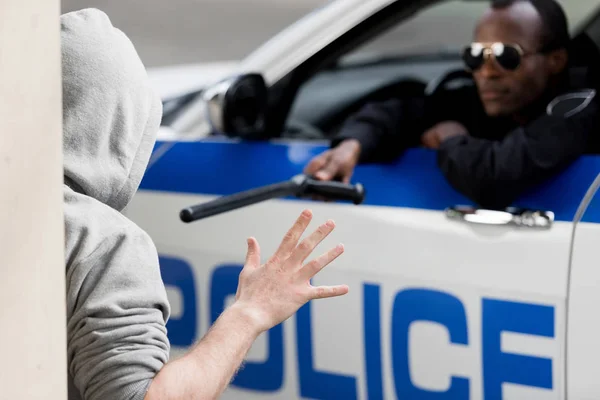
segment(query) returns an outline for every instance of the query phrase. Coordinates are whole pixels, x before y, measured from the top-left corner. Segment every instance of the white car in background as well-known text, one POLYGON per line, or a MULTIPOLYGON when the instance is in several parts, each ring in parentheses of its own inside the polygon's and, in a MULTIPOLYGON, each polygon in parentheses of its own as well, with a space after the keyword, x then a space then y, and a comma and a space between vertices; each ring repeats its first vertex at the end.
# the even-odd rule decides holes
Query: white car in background
MULTIPOLYGON (((345 297, 307 304, 296 316, 259 337, 223 399, 573 399, 600 399, 597 362, 600 358, 600 267, 595 250, 600 237, 600 155, 585 155, 562 174, 525 194, 507 211, 480 210, 450 187, 436 167, 434 152, 412 148, 393 164, 358 165, 351 185, 317 182, 300 174, 308 161, 327 147, 328 140, 347 116, 363 104, 398 91, 415 90, 434 92, 445 85, 465 83, 458 49, 471 40, 472 28, 488 1, 380 0, 338 0, 327 3, 283 31, 241 61, 149 70, 164 98, 165 114, 159 139, 146 176, 127 214, 152 236, 160 253, 162 273, 174 311, 168 325, 175 358, 202 336, 234 295, 248 235, 257 237, 265 255, 273 252, 290 223, 303 208, 312 208, 316 220, 335 219, 338 229, 321 245, 325 248, 343 241, 347 252, 317 278, 319 284, 348 283, 352 291, 345 297), (312 193, 320 193, 340 201, 324 203, 306 199, 312 193), (389 33, 405 40, 388 43, 389 33)), ((600 63, 600 17, 597 1, 563 0, 575 37, 574 62, 600 63)))

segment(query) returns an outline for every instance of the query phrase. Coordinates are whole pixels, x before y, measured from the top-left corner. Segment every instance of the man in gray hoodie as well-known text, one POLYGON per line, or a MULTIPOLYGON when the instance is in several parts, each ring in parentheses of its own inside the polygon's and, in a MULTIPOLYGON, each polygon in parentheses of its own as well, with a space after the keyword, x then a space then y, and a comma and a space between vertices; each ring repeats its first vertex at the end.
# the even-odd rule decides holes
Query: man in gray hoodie
POLYGON ((170 348, 165 327, 170 311, 165 288, 161 279, 156 248, 148 235, 121 213, 136 192, 150 157, 161 118, 161 101, 150 86, 145 69, 132 44, 122 32, 113 27, 108 17, 98 10, 88 9, 63 15, 61 21, 63 84, 64 158, 64 207, 66 242, 66 261, 69 400, 212 399, 218 397, 226 387, 258 335, 288 318, 309 300, 344 295, 348 290, 347 286, 313 287, 309 280, 344 251, 340 244, 309 263, 303 264, 314 249, 334 228, 333 221, 328 221, 298 244, 299 240, 312 218, 310 211, 305 210, 283 239, 278 251, 262 266, 258 244, 254 238, 248 239, 248 252, 234 304, 225 310, 202 340, 186 355, 173 362, 168 362, 170 348))

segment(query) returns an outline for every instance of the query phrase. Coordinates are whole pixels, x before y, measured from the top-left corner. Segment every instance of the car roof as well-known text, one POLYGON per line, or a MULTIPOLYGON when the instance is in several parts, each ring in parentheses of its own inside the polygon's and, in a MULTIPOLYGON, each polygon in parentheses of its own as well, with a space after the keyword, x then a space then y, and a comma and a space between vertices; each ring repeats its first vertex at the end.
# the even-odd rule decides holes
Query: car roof
MULTIPOLYGON (((315 9, 284 29, 257 48, 240 62, 240 72, 255 72, 260 71, 268 84, 274 83, 304 60, 316 53, 351 29, 383 9, 394 3, 401 1, 411 7, 423 7, 437 3, 443 3, 451 0, 412 0, 412 5, 410 0, 332 0, 315 9)), ((576 28, 588 14, 596 8, 591 6, 597 0, 559 0, 568 16, 575 20, 578 24, 572 24, 572 28, 576 28)), ((490 0, 461 0, 466 3, 486 3, 490 0)))
MULTIPOLYGON (((306 58, 307 54, 314 54, 356 25, 398 0, 333 0, 314 10, 280 32, 255 50, 240 63, 241 72, 266 71, 264 78, 269 83, 280 79, 284 73, 290 70, 290 66, 298 63, 298 58, 306 58)), ((427 0, 415 0, 415 2, 427 2, 427 0)))

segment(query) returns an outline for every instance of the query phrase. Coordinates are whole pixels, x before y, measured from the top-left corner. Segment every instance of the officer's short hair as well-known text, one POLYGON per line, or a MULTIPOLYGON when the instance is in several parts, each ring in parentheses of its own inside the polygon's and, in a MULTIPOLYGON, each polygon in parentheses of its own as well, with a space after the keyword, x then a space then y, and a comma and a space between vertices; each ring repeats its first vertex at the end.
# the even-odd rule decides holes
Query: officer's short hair
POLYGON ((567 19, 566 15, 561 5, 555 0, 491 0, 491 7, 495 9, 504 8, 510 6, 519 1, 527 1, 536 9, 541 18, 543 26, 542 39, 542 51, 550 51, 558 49, 564 49, 568 47, 570 41, 570 37, 567 19))

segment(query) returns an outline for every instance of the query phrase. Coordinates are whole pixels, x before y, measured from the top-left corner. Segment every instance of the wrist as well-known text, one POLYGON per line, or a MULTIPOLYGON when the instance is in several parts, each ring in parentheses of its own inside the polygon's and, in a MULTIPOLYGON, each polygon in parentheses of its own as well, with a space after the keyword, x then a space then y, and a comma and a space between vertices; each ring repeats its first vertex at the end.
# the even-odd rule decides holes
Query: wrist
POLYGON ((340 143, 339 148, 352 154, 354 159, 357 160, 359 159, 362 148, 361 143, 356 139, 346 139, 340 143))
POLYGON ((241 326, 255 338, 259 336, 263 332, 269 329, 264 313, 246 304, 237 301, 222 312, 225 317, 234 321, 241 326))
POLYGON ((462 142, 463 140, 467 135, 465 134, 458 134, 454 135, 449 135, 445 137, 442 137, 439 144, 440 146, 444 145, 446 146, 454 144, 452 143, 462 142))

